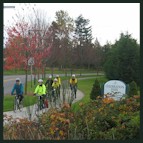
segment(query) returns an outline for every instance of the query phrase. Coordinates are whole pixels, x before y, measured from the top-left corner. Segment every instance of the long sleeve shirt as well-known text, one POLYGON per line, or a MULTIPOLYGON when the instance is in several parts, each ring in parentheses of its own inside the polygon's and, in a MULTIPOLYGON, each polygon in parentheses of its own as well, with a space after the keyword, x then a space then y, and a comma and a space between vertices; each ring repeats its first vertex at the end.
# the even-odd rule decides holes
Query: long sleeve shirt
POLYGON ((46 94, 46 87, 43 83, 41 86, 39 85, 38 84, 34 92, 34 93, 39 95, 40 96, 44 94, 46 94))
POLYGON ((19 85, 15 83, 11 92, 11 94, 14 94, 14 91, 16 91, 16 94, 19 95, 23 95, 23 86, 21 82, 19 85))

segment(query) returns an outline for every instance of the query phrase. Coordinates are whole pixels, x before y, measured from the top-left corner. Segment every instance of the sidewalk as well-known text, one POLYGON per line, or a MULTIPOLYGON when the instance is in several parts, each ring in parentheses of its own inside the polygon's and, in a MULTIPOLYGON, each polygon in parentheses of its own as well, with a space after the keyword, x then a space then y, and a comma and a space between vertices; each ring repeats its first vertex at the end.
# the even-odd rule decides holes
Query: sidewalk
MULTIPOLYGON (((12 116, 13 119, 20 118, 24 118, 31 119, 31 120, 35 119, 36 115, 35 114, 35 105, 31 105, 33 106, 25 107, 21 110, 23 111, 19 111, 19 109, 16 113, 13 111, 3 112, 3 115, 12 116)), ((80 90, 77 90, 77 95, 76 99, 74 99, 73 103, 74 103, 82 99, 84 95, 80 90)), ((65 101, 67 102, 68 101, 68 97, 70 94, 70 90, 68 91, 69 93, 65 95, 67 96, 66 97, 65 101)), ((49 107, 45 109, 42 109, 48 111, 51 107, 49 103, 49 107)), ((4 119, 3 123, 4 124, 6 124, 6 122, 4 119)), ((61 107, 57 106, 55 107, 59 108, 61 107)), ((62 102, 62 98, 61 96, 61 100, 62 102)), ((41 112, 40 115, 42 112, 41 110, 41 112)), ((2 117, 4 118, 4 116, 2 117)))

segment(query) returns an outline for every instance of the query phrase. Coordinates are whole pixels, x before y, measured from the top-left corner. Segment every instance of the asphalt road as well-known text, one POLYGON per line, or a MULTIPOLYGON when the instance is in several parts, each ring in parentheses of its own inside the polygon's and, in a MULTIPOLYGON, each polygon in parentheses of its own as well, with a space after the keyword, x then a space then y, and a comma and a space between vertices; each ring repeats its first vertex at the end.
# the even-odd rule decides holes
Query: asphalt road
MULTIPOLYGON (((20 78, 22 83, 25 84, 25 75, 17 75, 5 76, 4 74, 3 83, 4 95, 6 95, 10 94, 12 89, 15 82, 15 80, 18 76, 20 78)), ((96 75, 96 73, 88 73, 90 74, 86 73, 88 74, 81 74, 84 75, 96 75)), ((31 75, 28 75, 28 81, 31 81, 31 75)), ((64 74, 59 74, 61 77, 66 75, 64 74)), ((56 75, 57 74, 52 75, 55 77, 56 75)), ((32 79, 34 79, 34 76, 32 76, 32 79)), ((48 74, 45 76, 48 77, 48 74)), ((42 78, 41 74, 40 77, 41 78, 42 78)), ((67 75, 70 76, 70 74, 67 75)))

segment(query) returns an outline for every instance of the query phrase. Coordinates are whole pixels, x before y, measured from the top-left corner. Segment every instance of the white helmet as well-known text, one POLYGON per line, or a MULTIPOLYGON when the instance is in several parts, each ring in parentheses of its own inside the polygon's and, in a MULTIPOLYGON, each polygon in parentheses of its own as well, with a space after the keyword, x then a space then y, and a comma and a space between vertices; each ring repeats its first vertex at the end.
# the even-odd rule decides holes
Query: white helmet
POLYGON ((38 82, 41 83, 44 81, 41 79, 39 79, 38 82))
POLYGON ((75 74, 73 74, 72 77, 75 77, 75 74))
POLYGON ((49 78, 52 78, 51 74, 50 76, 49 74, 49 78))
POLYGON ((20 78, 16 78, 16 81, 20 81, 20 78))
POLYGON ((54 82, 57 82, 58 81, 56 77, 54 80, 54 82))

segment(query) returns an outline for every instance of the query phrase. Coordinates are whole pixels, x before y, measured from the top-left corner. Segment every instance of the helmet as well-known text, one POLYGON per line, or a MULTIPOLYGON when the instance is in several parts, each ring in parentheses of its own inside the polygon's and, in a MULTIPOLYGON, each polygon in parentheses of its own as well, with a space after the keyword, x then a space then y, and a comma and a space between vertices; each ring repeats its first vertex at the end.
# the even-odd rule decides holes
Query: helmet
POLYGON ((16 78, 16 81, 20 81, 20 78, 16 78))
POLYGON ((42 84, 43 80, 41 79, 39 79, 38 82, 40 83, 41 82, 42 84))
POLYGON ((75 74, 73 74, 72 77, 75 77, 75 74))
POLYGON ((51 74, 50 76, 49 74, 49 78, 52 78, 51 74))
POLYGON ((59 81, 55 78, 54 81, 55 82, 59 81))
POLYGON ((59 75, 56 75, 56 77, 59 77, 59 75))

